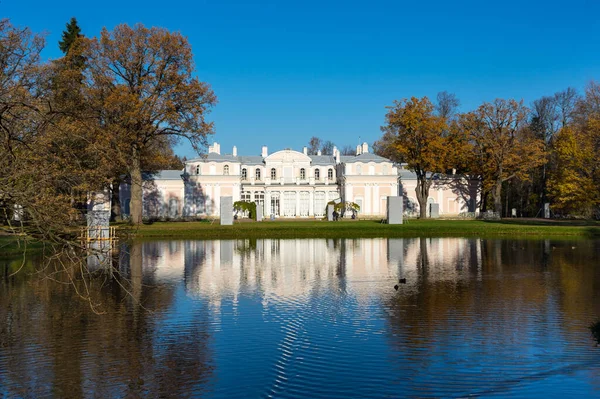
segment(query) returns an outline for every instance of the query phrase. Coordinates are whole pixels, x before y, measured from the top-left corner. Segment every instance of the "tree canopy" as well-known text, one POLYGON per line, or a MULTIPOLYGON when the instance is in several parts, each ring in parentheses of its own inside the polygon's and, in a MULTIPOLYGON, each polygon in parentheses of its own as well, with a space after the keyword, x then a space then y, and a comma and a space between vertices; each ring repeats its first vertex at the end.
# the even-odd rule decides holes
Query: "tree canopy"
POLYGON ((87 61, 86 78, 87 100, 98 121, 98 125, 108 138, 118 160, 125 166, 131 181, 131 222, 139 225, 142 221, 142 159, 147 152, 164 145, 172 145, 181 139, 188 140, 199 154, 205 146, 207 136, 213 133, 213 124, 205 118, 216 103, 216 97, 209 85, 199 80, 194 74, 195 69, 190 45, 185 37, 162 28, 148 28, 138 24, 132 27, 125 25, 117 25, 112 32, 103 28, 100 37, 87 40, 83 53, 87 61))
POLYGON ((528 179, 530 171, 544 163, 544 152, 543 141, 534 136, 526 124, 529 110, 520 102, 513 100, 496 99, 493 103, 483 103, 478 109, 464 115, 460 119, 460 128, 467 136, 472 146, 472 153, 475 157, 473 166, 482 177, 484 185, 484 191, 490 190, 493 198, 495 211, 501 214, 502 210, 502 203, 501 196, 503 183, 514 178, 528 179))
POLYGON ((415 172, 417 179, 416 196, 420 206, 420 216, 425 218, 427 210, 426 206, 430 188, 436 173, 444 173, 449 166, 448 148, 447 144, 448 138, 448 126, 445 117, 436 115, 434 106, 427 97, 420 98, 412 97, 412 98, 394 102, 386 116, 386 124, 381 129, 384 133, 383 140, 378 143, 378 148, 383 148, 383 152, 396 162, 405 162, 409 168, 415 172))
POLYGON ((558 132, 554 146, 554 158, 555 166, 552 170, 549 182, 549 193, 554 202, 554 207, 557 211, 585 217, 600 217, 600 85, 592 81, 588 86, 584 97, 580 100, 572 111, 575 116, 575 122, 564 127, 558 132))
POLYGON ((66 55, 69 51, 77 39, 83 37, 81 30, 75 17, 72 17, 66 25, 66 29, 62 33, 62 38, 59 42, 59 47, 62 52, 66 55))

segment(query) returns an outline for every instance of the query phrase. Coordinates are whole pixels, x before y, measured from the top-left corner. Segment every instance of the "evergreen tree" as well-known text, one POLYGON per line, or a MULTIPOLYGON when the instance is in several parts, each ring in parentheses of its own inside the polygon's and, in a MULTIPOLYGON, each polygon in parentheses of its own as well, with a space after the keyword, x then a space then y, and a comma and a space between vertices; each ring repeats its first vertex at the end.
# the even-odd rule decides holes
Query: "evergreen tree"
POLYGON ((81 33, 81 29, 78 25, 76 18, 72 17, 70 21, 66 25, 66 30, 62 34, 62 39, 59 43, 59 47, 62 52, 66 55, 77 38, 84 36, 81 33))

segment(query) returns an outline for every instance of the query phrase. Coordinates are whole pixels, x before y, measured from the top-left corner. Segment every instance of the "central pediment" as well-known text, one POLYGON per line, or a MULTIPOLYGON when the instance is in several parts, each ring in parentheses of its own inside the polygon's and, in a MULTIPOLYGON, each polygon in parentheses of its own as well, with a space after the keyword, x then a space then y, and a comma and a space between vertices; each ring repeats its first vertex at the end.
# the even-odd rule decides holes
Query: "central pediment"
POLYGON ((311 158, 301 152, 296 151, 292 150, 282 150, 273 153, 265 158, 265 163, 269 162, 294 163, 300 163, 311 162, 311 158))

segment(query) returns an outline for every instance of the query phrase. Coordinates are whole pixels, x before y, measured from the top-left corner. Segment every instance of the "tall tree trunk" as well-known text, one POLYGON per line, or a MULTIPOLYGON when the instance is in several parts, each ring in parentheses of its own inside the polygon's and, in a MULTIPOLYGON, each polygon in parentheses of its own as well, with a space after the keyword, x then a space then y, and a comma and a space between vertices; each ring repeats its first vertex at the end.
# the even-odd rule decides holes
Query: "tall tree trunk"
POLYGON ((134 145, 132 151, 132 157, 130 169, 131 189, 130 209, 131 219, 131 224, 136 225, 142 224, 143 209, 142 211, 143 203, 142 180, 139 149, 137 145, 134 145))
POLYGON ((118 222, 122 221, 122 217, 120 200, 119 193, 120 183, 121 183, 120 179, 116 179, 112 182, 111 193, 111 216, 110 220, 113 222, 118 222))
MULTIPOLYGON (((482 212, 486 212, 488 207, 488 191, 482 188, 481 192, 481 196, 480 211, 482 212)), ((482 183, 481 182, 482 186, 484 185, 483 181, 482 183)))
POLYGON ((415 190, 420 209, 420 218, 423 219, 427 217, 427 202, 429 191, 429 185, 425 177, 422 177, 418 175, 417 180, 417 185, 415 190))
POLYGON ((493 191, 494 205, 494 209, 496 213, 500 216, 501 216, 502 210, 502 199, 501 195, 502 191, 502 179, 498 178, 495 184, 493 191))

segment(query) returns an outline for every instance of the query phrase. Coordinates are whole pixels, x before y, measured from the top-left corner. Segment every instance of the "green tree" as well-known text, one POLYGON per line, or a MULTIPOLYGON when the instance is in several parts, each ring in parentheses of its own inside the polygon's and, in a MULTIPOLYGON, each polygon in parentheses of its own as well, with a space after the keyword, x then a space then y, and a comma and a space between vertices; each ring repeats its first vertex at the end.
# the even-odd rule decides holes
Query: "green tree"
POLYGON ((81 29, 79 26, 75 17, 72 17, 66 25, 66 29, 62 34, 62 39, 59 43, 59 47, 62 52, 67 55, 75 41, 83 36, 81 33, 81 29))

